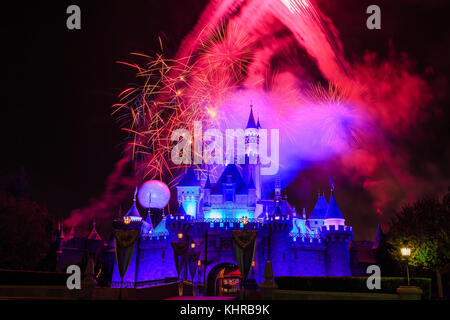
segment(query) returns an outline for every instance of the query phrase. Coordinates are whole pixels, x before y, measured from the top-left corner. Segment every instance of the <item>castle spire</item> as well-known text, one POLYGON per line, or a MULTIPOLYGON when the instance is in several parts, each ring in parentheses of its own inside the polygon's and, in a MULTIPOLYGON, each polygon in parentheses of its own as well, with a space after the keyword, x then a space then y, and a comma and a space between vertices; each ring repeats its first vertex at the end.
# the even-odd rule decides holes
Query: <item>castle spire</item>
POLYGON ((96 229, 96 222, 94 218, 93 222, 93 226, 91 231, 88 236, 88 239, 91 240, 102 240, 96 229))
POLYGON ((253 107, 251 103, 250 105, 250 113, 246 129, 253 128, 257 129, 257 125, 256 125, 253 113, 253 107))
POLYGON ((334 192, 334 186, 331 175, 330 177, 330 182, 331 194, 335 193, 334 192))
POLYGON ((281 175, 277 174, 275 180, 275 201, 279 202, 280 200, 281 202, 281 181, 280 176, 281 175))
POLYGON ((60 220, 60 218, 58 218, 58 238, 64 239, 63 225, 60 220))

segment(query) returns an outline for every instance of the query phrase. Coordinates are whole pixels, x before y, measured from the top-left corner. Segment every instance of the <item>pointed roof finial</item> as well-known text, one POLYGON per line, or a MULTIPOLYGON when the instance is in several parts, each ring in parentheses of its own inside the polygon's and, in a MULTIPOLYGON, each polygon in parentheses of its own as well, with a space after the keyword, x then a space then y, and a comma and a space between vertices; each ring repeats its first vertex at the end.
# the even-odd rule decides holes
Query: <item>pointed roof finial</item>
POLYGON ((253 114, 253 108, 252 104, 250 104, 250 108, 251 108, 249 117, 246 129, 253 128, 257 128, 253 114))
POLYGON ((334 186, 331 175, 330 177, 330 181, 331 191, 332 194, 334 191, 334 186))
POLYGON ((137 186, 136 185, 135 189, 133 201, 136 202, 136 198, 138 190, 137 186))

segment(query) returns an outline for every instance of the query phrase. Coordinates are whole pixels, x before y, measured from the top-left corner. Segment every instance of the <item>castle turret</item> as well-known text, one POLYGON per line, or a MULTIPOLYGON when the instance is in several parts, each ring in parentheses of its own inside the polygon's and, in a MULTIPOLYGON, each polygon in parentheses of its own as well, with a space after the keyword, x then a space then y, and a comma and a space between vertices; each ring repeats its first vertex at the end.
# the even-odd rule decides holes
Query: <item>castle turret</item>
POLYGON ((350 260, 349 243, 352 239, 353 233, 351 227, 345 225, 345 220, 340 211, 334 196, 334 187, 332 183, 332 187, 330 200, 325 217, 325 222, 321 229, 321 236, 327 244, 326 256, 327 272, 327 276, 350 276, 351 274, 350 260))
POLYGON ((252 176, 250 176, 248 187, 248 205, 251 206, 255 206, 257 201, 256 190, 256 188, 252 176))
POLYGON ((203 202, 205 206, 210 206, 211 204, 211 190, 212 186, 211 185, 209 172, 208 171, 207 177, 203 190, 203 202))
MULTIPOLYGON (((274 205, 271 212, 270 211, 266 223, 269 233, 269 260, 273 261, 274 273, 277 276, 289 275, 289 264, 288 262, 290 258, 289 239, 289 235, 292 229, 293 225, 292 209, 286 201, 281 199, 281 194, 275 193, 274 205)), ((279 185, 279 178, 278 180, 278 187, 279 185)))
POLYGON ((317 230, 321 228, 324 224, 324 221, 326 214, 328 206, 328 203, 324 195, 319 193, 317 201, 315 206, 309 218, 308 219, 308 224, 311 229, 317 230))
POLYGON ((261 199, 261 178, 260 174, 261 166, 259 156, 259 133, 260 123, 256 124, 253 113, 253 107, 254 106, 250 105, 250 112, 249 117, 245 131, 245 142, 246 160, 244 178, 247 183, 250 183, 250 177, 252 177, 255 186, 256 194, 257 198, 261 199))
POLYGON ((96 229, 96 223, 94 219, 92 228, 88 236, 88 239, 91 240, 102 240, 102 239, 96 229))
POLYGON ((196 175, 194 169, 190 166, 184 176, 176 187, 177 191, 179 205, 184 207, 186 214, 196 219, 199 209, 199 205, 201 184, 196 175))
POLYGON ((60 221, 59 223, 58 221, 58 228, 56 236, 56 249, 57 257, 58 257, 62 254, 63 248, 64 237, 63 226, 60 221))

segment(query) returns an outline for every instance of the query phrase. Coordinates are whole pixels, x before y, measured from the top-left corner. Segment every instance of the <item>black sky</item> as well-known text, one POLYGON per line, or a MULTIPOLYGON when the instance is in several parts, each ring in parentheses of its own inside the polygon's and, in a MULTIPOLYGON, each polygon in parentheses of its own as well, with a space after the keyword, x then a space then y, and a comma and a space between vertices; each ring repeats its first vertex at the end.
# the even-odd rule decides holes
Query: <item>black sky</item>
MULTIPOLYGON (((205 5, 205 0, 178 1, 172 0, 158 1, 80 0, 70 1, 22 3, 17 1, 2 15, 1 26, 3 85, 0 171, 8 174, 24 166, 32 184, 32 198, 41 203, 46 204, 53 215, 67 217, 71 210, 88 205, 91 199, 101 195, 107 177, 120 157, 125 137, 115 119, 111 115, 111 105, 117 102, 117 94, 136 79, 132 69, 116 64, 118 60, 132 61, 131 52, 154 53, 159 51, 158 35, 162 37, 167 54, 174 54, 180 42, 194 25, 205 5), (82 12, 82 27, 80 31, 66 30, 66 7, 71 4, 79 5, 82 12)), ((449 1, 443 0, 424 1, 412 0, 395 1, 319 0, 320 7, 333 21, 338 29, 348 57, 361 56, 367 49, 383 56, 388 54, 388 44, 391 39, 397 51, 404 51, 416 59, 418 71, 431 66, 437 75, 435 79, 448 79, 450 75, 450 24, 447 17, 450 13, 449 1), (382 30, 368 31, 365 25, 367 15, 364 10, 371 4, 378 4, 382 10, 382 30)), ((442 113, 423 125, 422 132, 429 132, 431 136, 411 137, 411 151, 414 155, 413 166, 420 167, 422 161, 431 161, 449 174, 449 104, 447 95, 448 83, 441 81, 443 97, 439 102, 442 113)))

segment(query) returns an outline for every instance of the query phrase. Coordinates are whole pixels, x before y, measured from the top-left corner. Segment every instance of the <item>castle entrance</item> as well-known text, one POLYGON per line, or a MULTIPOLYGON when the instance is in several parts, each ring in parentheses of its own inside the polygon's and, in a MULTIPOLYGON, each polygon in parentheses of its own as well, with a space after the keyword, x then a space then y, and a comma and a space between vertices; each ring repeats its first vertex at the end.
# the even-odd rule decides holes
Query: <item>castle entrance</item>
POLYGON ((232 263, 221 263, 212 268, 208 275, 207 280, 207 296, 234 296, 238 294, 238 290, 241 279, 241 275, 238 266, 232 263))

